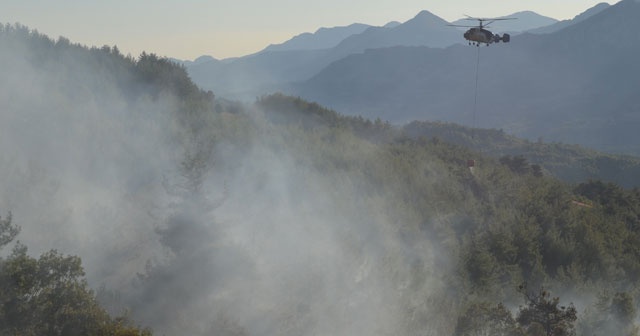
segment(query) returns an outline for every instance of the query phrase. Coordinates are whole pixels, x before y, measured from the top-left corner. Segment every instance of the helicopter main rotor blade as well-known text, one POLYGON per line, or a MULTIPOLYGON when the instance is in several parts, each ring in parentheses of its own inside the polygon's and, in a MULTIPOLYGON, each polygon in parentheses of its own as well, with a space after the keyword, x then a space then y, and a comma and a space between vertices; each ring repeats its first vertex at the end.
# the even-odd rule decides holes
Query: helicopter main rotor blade
POLYGON ((469 20, 486 21, 493 21, 510 20, 514 20, 518 18, 479 18, 471 17, 467 15, 464 15, 468 17, 463 19, 465 20, 469 20))
POLYGON ((446 26, 459 27, 472 28, 476 28, 479 26, 475 25, 474 26, 468 25, 459 25, 449 24, 446 26))

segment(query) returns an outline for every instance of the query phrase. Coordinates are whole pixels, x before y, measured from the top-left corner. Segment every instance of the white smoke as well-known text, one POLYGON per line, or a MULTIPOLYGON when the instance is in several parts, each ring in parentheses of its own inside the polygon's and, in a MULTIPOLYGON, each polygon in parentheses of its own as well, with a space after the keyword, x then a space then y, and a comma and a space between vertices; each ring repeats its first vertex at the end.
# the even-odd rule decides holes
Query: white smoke
POLYGON ((19 238, 35 254, 54 248, 62 252, 82 256, 90 280, 121 281, 138 265, 144 265, 155 240, 150 213, 155 206, 163 203, 159 186, 162 176, 174 169, 178 150, 170 142, 172 99, 153 101, 144 95, 132 100, 118 87, 114 76, 91 72, 92 59, 79 58, 83 53, 70 53, 56 62, 49 59, 35 60, 34 50, 18 42, 13 48, 5 47, 0 50, 0 62, 3 74, 0 81, 0 212, 12 212, 16 224, 23 228, 19 238))
MULTIPOLYGON (((313 156, 329 144, 316 139, 317 148, 300 148, 295 141, 303 132, 270 125, 256 112, 214 115, 219 131, 211 158, 207 158, 199 194, 177 194, 170 190, 182 182, 181 163, 186 158, 176 117, 176 100, 168 94, 157 97, 127 92, 117 74, 94 72, 96 61, 85 52, 68 52, 55 61, 35 59, 26 45, 18 44, 0 49, 0 177, 0 214, 12 211, 15 224, 23 227, 19 238, 35 254, 52 249, 82 257, 91 287, 104 286, 120 296, 114 307, 131 309, 132 318, 164 335, 246 334, 251 335, 412 335, 437 334, 447 327, 427 324, 428 318, 452 307, 442 304, 444 269, 434 267, 434 251, 427 234, 411 237, 403 236, 402 226, 420 226, 408 209, 394 209, 393 195, 378 195, 364 174, 328 166, 332 159, 323 161, 313 156), (232 129, 239 124, 249 125, 250 133, 232 129)), ((352 148, 344 149, 370 157, 363 165, 380 160, 375 147, 357 139, 347 138, 352 148)))

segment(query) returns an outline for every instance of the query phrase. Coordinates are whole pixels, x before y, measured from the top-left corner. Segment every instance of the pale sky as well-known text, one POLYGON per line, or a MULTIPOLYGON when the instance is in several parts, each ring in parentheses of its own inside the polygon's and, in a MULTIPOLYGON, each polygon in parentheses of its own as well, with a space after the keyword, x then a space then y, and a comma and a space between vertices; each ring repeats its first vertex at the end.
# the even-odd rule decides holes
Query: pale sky
POLYGON ((618 1, 575 0, 336 0, 120 0, 0 0, 0 23, 20 23, 56 39, 61 36, 87 46, 117 45, 122 53, 137 56, 143 51, 169 57, 190 60, 202 55, 210 55, 219 59, 247 55, 261 50, 270 44, 281 43, 301 33, 313 32, 322 27, 346 26, 352 23, 361 23, 379 26, 391 21, 404 22, 412 18, 422 10, 427 10, 448 21, 458 20, 466 14, 478 17, 492 17, 508 15, 519 11, 530 10, 559 20, 570 19, 601 2, 613 4, 618 1))

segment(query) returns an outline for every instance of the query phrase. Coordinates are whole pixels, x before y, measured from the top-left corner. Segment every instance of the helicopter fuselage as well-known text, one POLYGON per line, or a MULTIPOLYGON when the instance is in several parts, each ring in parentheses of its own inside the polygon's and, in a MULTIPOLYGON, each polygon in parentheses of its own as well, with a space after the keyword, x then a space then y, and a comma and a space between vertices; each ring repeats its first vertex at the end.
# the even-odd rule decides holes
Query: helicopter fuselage
POLYGON ((480 43, 484 43, 488 44, 494 42, 494 37, 493 33, 485 29, 481 28, 471 28, 464 33, 464 38, 470 41, 480 43))
POLYGON ((478 26, 472 26, 451 24, 448 26, 461 27, 471 27, 463 35, 466 40, 468 40, 470 45, 480 46, 480 44, 486 44, 487 46, 492 43, 504 42, 506 43, 510 41, 510 35, 505 33, 501 36, 493 33, 484 28, 495 21, 508 20, 512 20, 516 18, 475 18, 468 16, 466 20, 478 20, 478 26))
POLYGON ((494 35, 492 32, 481 27, 474 27, 467 30, 464 34, 464 38, 469 41, 470 44, 474 44, 477 46, 484 44, 488 45, 492 43, 497 43, 501 41, 506 43, 510 41, 510 34, 504 34, 501 36, 497 34, 494 35))

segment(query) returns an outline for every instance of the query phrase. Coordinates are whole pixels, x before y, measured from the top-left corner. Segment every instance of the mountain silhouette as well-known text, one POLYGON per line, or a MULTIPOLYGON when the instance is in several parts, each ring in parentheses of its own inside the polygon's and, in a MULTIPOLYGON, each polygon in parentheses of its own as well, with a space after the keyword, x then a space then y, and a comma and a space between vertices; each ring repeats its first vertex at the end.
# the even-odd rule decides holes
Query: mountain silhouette
POLYGON ((391 27, 372 27, 359 34, 353 35, 347 38, 334 48, 339 52, 346 50, 352 52, 360 52, 368 49, 395 46, 421 46, 442 47, 449 46, 456 43, 459 39, 459 31, 453 27, 448 26, 448 22, 429 12, 424 9, 413 18, 399 25, 391 27))
POLYGON ((352 35, 361 33, 371 26, 365 24, 355 23, 348 26, 328 28, 320 28, 314 33, 303 33, 296 36, 291 39, 280 44, 271 44, 261 52, 280 51, 303 50, 312 50, 333 48, 346 38, 352 35))
POLYGON ((550 33, 558 31, 574 24, 581 21, 585 20, 594 15, 611 6, 607 3, 600 3, 595 6, 580 14, 570 20, 565 20, 557 22, 554 24, 534 29, 527 30, 529 31, 527 32, 540 34, 545 33, 550 33))
POLYGON ((352 54, 361 53, 368 49, 392 46, 426 46, 441 47, 460 42, 460 33, 456 28, 448 26, 447 22, 427 11, 422 11, 413 18, 401 24, 392 22, 382 27, 369 27, 360 33, 349 35, 334 47, 325 49, 313 48, 308 42, 324 39, 321 35, 334 37, 356 31, 364 27, 360 25, 320 30, 311 35, 303 34, 280 45, 268 47, 259 53, 238 58, 230 62, 205 62, 186 65, 190 75, 199 86, 230 98, 252 99, 270 89, 277 88, 286 83, 308 79, 333 62, 352 54))
MULTIPOLYGON (((271 45, 258 53, 233 59, 201 61, 197 62, 183 62, 193 80, 200 86, 229 98, 251 100, 258 96, 286 88, 288 84, 307 80, 332 63, 350 55, 363 53, 369 49, 402 46, 424 46, 441 48, 465 42, 461 37, 464 29, 449 26, 448 22, 424 9, 411 19, 403 23, 392 22, 380 27, 357 24, 342 27, 320 28, 314 33, 304 33, 280 44, 271 45)), ((530 12, 522 12, 521 20, 511 21, 527 27, 539 26, 542 21, 553 22, 555 20, 530 12)), ((512 16, 521 15, 515 12, 512 16)))
MULTIPOLYGON (((558 20, 545 16, 539 14, 532 11, 520 11, 500 18, 514 18, 517 20, 500 21, 496 21, 490 24, 490 30, 502 33, 503 32, 508 32, 512 34, 519 33, 535 29, 541 29, 541 28, 556 24, 558 20)), ((452 22, 452 24, 465 26, 472 25, 476 25, 477 21, 468 18, 464 18, 452 22)))

